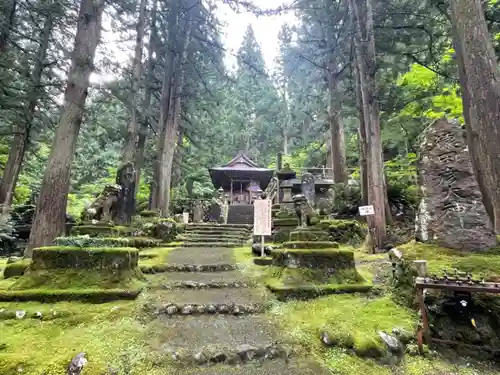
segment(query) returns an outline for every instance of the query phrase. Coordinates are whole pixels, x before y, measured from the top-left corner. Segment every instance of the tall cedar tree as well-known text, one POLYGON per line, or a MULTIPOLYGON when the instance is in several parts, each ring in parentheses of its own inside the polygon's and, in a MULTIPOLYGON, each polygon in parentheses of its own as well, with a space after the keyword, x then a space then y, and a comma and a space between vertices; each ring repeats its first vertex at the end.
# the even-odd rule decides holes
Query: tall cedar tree
POLYGON ((27 247, 25 253, 25 257, 31 257, 33 248, 51 244, 55 238, 64 231, 67 201, 67 197, 69 190, 71 168, 89 86, 89 80, 93 67, 96 49, 99 41, 102 17, 105 4, 105 0, 82 0, 80 4, 74 47, 71 64, 67 79, 67 85, 64 97, 64 105, 61 112, 48 163, 44 173, 40 194, 37 202, 36 211, 27 247))

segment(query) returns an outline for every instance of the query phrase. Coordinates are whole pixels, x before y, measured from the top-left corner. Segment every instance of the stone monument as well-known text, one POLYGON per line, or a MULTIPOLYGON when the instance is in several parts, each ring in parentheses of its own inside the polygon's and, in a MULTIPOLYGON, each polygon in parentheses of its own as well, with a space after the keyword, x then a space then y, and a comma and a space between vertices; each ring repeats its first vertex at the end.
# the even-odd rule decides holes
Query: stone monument
POLYGON ((196 200, 194 203, 193 212, 193 221, 194 223, 198 223, 202 222, 204 213, 203 204, 200 200, 196 200))
POLYGON ((117 198, 117 210, 115 222, 118 224, 124 224, 128 225, 131 223, 132 217, 135 213, 136 200, 135 199, 136 172, 133 163, 129 162, 119 168, 117 172, 116 183, 120 187, 117 198))
POLYGON ((424 131, 417 164, 419 177, 419 189, 421 198, 416 219, 416 239, 423 242, 433 243, 437 245, 458 250, 475 251, 484 251, 496 246, 496 239, 491 222, 485 210, 482 200, 482 196, 472 168, 472 164, 465 139, 465 130, 456 122, 451 122, 444 120, 437 120, 424 131))

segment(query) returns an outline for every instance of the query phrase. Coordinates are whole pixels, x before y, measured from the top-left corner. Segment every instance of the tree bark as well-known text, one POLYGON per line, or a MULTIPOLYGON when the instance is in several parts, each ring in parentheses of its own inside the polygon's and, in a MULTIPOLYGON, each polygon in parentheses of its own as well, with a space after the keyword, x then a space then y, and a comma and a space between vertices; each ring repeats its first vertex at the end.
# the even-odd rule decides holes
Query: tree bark
POLYGON ((467 140, 474 170, 482 195, 483 203, 497 234, 500 233, 500 186, 498 182, 500 178, 500 150, 498 146, 500 139, 500 130, 498 126, 500 119, 500 74, 497 67, 496 58, 487 26, 480 0, 455 0, 450 3, 454 42, 457 58, 463 105, 463 110, 466 127, 467 140))
POLYGON ((329 128, 330 152, 332 171, 332 176, 335 183, 342 183, 347 184, 348 180, 345 146, 344 127, 340 112, 339 112, 337 99, 338 95, 338 76, 336 72, 334 56, 331 56, 327 73, 329 92, 329 128))
POLYGON ((4 210, 8 210, 11 206, 15 190, 24 159, 25 154, 28 144, 37 103, 41 94, 41 81, 44 68, 44 61, 46 56, 53 25, 53 17, 48 11, 41 34, 41 41, 38 49, 36 55, 35 65, 31 75, 31 87, 28 96, 28 102, 26 108, 24 121, 19 121, 15 127, 14 132, 14 137, 10 146, 8 158, 0 184, 0 205, 3 205, 4 210))
POLYGON ((191 30, 192 24, 189 10, 186 17, 184 34, 179 54, 172 64, 177 72, 177 74, 172 74, 170 100, 171 105, 168 111, 163 142, 162 152, 160 156, 160 163, 158 183, 158 204, 160 211, 160 215, 166 217, 169 215, 170 194, 173 161, 176 145, 181 106, 181 95, 184 87, 185 71, 184 66, 186 62, 188 50, 188 46, 191 38, 191 30))
POLYGON ((144 100, 142 106, 143 115, 141 121, 139 131, 137 149, 135 158, 136 180, 136 195, 140 188, 140 179, 141 173, 144 163, 144 154, 150 119, 150 109, 152 93, 152 89, 154 76, 154 69, 153 54, 155 46, 156 36, 157 31, 156 27, 157 9, 156 1, 154 1, 152 6, 151 15, 151 27, 148 48, 148 52, 146 70, 145 93, 144 100))
POLYGON ((4 21, 1 26, 0 31, 0 54, 7 52, 8 42, 14 23, 17 4, 17 0, 5 0, 1 3, 3 3, 2 9, 4 16, 4 21))
POLYGON ((136 154, 138 130, 137 111, 138 93, 141 79, 142 55, 145 27, 145 23, 147 0, 141 0, 139 6, 139 16, 136 28, 136 37, 135 50, 133 62, 133 77, 131 91, 131 101, 132 105, 131 112, 131 118, 127 130, 127 136, 125 142, 123 153, 123 163, 134 162, 134 157, 136 154))
POLYGON ((99 41, 103 9, 105 5, 104 0, 81 0, 79 14, 70 70, 68 74, 66 90, 64 96, 64 105, 62 109, 47 166, 45 170, 40 193, 36 207, 36 212, 24 257, 31 257, 33 248, 51 244, 55 238, 64 231, 67 201, 70 182, 70 175, 77 139, 81 124, 86 99, 88 94, 89 78, 92 71, 96 48, 99 41))
POLYGON ((377 250, 383 249, 386 236, 386 225, 385 202, 384 179, 378 103, 376 97, 375 77, 376 73, 375 41, 374 37, 373 14, 371 0, 349 0, 350 9, 355 33, 355 48, 359 72, 361 97, 362 98, 364 121, 367 139, 367 150, 366 155, 367 161, 368 203, 374 207, 375 213, 371 222, 373 226, 373 239, 377 250))

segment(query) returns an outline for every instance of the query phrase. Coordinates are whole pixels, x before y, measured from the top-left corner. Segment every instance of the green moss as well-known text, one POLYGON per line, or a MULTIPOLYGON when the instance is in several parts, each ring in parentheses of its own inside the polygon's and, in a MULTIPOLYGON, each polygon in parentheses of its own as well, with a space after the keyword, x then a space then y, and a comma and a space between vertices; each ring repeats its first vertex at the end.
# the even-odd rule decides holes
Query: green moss
POLYGON ((145 339, 149 329, 135 317, 135 303, 131 301, 118 301, 100 304, 87 304, 73 301, 53 304, 27 303, 2 303, 1 306, 10 310, 23 310, 29 312, 41 312, 43 316, 51 316, 55 313, 57 318, 38 322, 28 319, 19 319, 0 322, 0 345, 5 345, 0 352, 0 374, 5 375, 18 375, 21 368, 23 374, 66 375, 69 361, 82 350, 89 360, 83 371, 84 375, 98 375, 107 374, 112 367, 119 375, 127 373, 132 375, 145 374, 155 375, 173 373, 162 363, 153 364, 151 360, 151 350, 145 339))
POLYGON ((137 228, 130 227, 126 226, 121 226, 99 225, 81 225, 71 228, 71 236, 82 235, 87 235, 99 237, 100 236, 124 236, 131 235, 135 232, 137 232, 137 228))
POLYGON ((140 212, 140 216, 143 217, 159 217, 159 212, 152 210, 144 210, 140 212))
POLYGON ((114 270, 111 272, 102 272, 95 270, 82 270, 74 269, 56 270, 52 269, 48 270, 34 270, 32 269, 10 286, 9 290, 37 289, 37 288, 54 290, 59 289, 89 289, 87 288, 101 289, 136 288, 142 286, 143 276, 138 269, 128 270, 114 270))
POLYGON ((23 260, 16 262, 7 264, 5 269, 4 270, 3 275, 5 279, 13 277, 22 276, 26 271, 30 265, 31 261, 29 260, 23 260))
POLYGON ((429 273, 441 275, 444 269, 451 270, 455 268, 461 271, 472 273, 474 277, 484 277, 493 281, 500 280, 500 256, 498 256, 498 250, 482 253, 459 252, 459 251, 439 247, 435 245, 416 242, 412 242, 398 247, 403 252, 403 257, 407 260, 427 260, 429 273))
POLYGON ((37 301, 47 303, 51 302, 70 301, 83 301, 95 303, 101 303, 118 300, 136 299, 141 290, 139 289, 134 290, 116 289, 57 289, 53 290, 49 289, 36 289, 32 290, 28 289, 26 290, 16 290, 0 291, 0 301, 37 301))
POLYGON ((311 349, 321 350, 321 344, 319 338, 320 332, 328 332, 329 337, 337 346, 352 349, 360 356, 379 356, 386 352, 385 346, 378 335, 378 331, 391 332, 393 327, 400 327, 412 332, 416 319, 416 314, 412 311, 399 306, 388 296, 377 299, 369 299, 354 295, 333 295, 328 297, 323 297, 316 300, 290 302, 272 311, 279 319, 283 326, 284 332, 288 333, 291 339, 303 343, 309 344, 311 349))
POLYGON ((138 259, 138 251, 134 248, 85 248, 66 246, 48 246, 34 249, 32 257, 32 269, 67 269, 71 268, 76 269, 80 268, 89 269, 108 269, 112 270, 121 269, 132 269, 137 267, 138 259))
POLYGON ((55 244, 59 246, 97 247, 129 247, 142 248, 155 247, 160 244, 161 240, 153 238, 143 237, 91 237, 88 235, 79 236, 59 237, 55 239, 55 244))
POLYGON ((277 218, 273 219, 273 226, 276 227, 297 227, 298 225, 298 220, 295 216, 295 218, 291 217, 287 217, 285 218, 277 218))
POLYGON ((157 248, 153 249, 145 250, 140 253, 139 266, 142 267, 152 267, 158 265, 166 264, 168 255, 173 248, 174 247, 164 247, 162 248, 157 248))
POLYGON ((339 244, 335 242, 317 241, 318 242, 296 241, 288 241, 290 242, 285 242, 283 245, 284 248, 295 249, 330 249, 339 248, 339 244))
POLYGON ((317 226, 325 230, 327 230, 332 240, 340 243, 347 244, 356 245, 362 243, 366 235, 366 226, 358 221, 354 220, 322 220, 317 226))
POLYGON ((295 230, 290 233, 290 241, 303 241, 307 242, 312 241, 329 241, 329 234, 325 231, 313 228, 301 228, 296 230, 295 230))

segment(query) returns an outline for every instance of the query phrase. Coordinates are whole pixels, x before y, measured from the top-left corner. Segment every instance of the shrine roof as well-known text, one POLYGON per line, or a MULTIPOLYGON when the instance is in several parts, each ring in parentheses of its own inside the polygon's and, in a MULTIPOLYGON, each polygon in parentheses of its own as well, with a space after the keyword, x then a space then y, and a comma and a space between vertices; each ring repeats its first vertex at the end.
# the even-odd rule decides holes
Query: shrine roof
POLYGON ((255 171, 261 171, 263 172, 272 171, 272 169, 264 168, 259 167, 256 163, 246 156, 244 153, 240 152, 230 161, 226 164, 219 167, 214 167, 209 170, 220 171, 237 170, 246 171, 250 170, 255 171))

